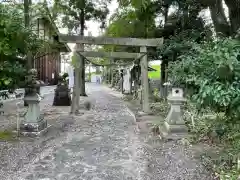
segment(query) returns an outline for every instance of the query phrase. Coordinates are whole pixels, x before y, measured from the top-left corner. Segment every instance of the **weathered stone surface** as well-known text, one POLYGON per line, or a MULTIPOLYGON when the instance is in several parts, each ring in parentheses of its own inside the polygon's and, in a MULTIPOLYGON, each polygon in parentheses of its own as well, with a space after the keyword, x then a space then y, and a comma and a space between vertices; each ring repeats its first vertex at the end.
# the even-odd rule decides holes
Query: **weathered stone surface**
POLYGON ((183 96, 183 92, 182 92, 178 89, 177 88, 175 93, 175 89, 173 89, 171 94, 167 97, 169 104, 170 102, 171 107, 166 118, 166 127, 170 132, 171 126, 173 126, 172 130, 177 132, 181 129, 186 132, 185 122, 184 121, 182 115, 182 110, 181 108, 184 103, 186 100, 183 96))
POLYGON ((153 89, 158 89, 159 90, 160 89, 161 81, 158 79, 151 79, 150 82, 150 87, 151 93, 155 90, 153 89))
POLYGON ((25 122, 21 123, 20 129, 23 131, 32 132, 38 132, 42 130, 47 127, 47 121, 45 120, 44 119, 43 115, 40 115, 37 120, 36 122, 25 122))
POLYGON ((20 134, 26 135, 29 136, 27 135, 33 136, 31 135, 37 136, 35 135, 40 135, 44 132, 46 132, 48 125, 47 127, 47 122, 44 118, 43 114, 41 114, 40 107, 40 97, 36 92, 35 95, 33 94, 30 95, 25 97, 24 99, 28 105, 27 110, 27 111, 24 116, 24 120, 22 122, 21 120, 20 129, 20 134))

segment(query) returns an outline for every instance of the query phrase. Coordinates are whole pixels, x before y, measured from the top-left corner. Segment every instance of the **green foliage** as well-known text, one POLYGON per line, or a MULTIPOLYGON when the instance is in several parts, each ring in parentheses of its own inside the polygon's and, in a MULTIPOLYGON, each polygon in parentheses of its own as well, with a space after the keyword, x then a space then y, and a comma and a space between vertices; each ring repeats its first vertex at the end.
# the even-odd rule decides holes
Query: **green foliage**
POLYGON ((194 43, 190 51, 179 57, 178 61, 171 63, 169 69, 169 73, 171 80, 174 85, 183 85, 187 88, 192 90, 193 99, 202 107, 209 107, 216 112, 224 112, 232 117, 239 117, 240 113, 239 97, 239 89, 240 85, 239 80, 240 76, 239 71, 240 66, 239 59, 240 57, 239 42, 234 40, 228 39, 221 39, 216 41, 206 42, 202 44, 198 44, 194 43))
POLYGON ((151 79, 160 79, 160 65, 153 65, 155 66, 150 66, 154 69, 158 71, 152 71, 148 72, 148 77, 151 79))
POLYGON ((0 90, 9 90, 13 89, 17 87, 24 81, 26 72, 26 67, 25 69, 26 61, 26 56, 27 52, 31 52, 33 56, 37 56, 38 53, 42 53, 49 44, 43 40, 39 39, 35 33, 31 30, 24 27, 24 20, 23 11, 21 6, 17 6, 3 5, 1 3, 0 8, 0 67, 0 90))
MULTIPOLYGON (((168 73, 171 83, 175 86, 183 86, 187 95, 193 104, 195 105, 193 106, 185 108, 184 118, 188 123, 192 133, 194 133, 195 140, 199 140, 212 143, 216 143, 222 146, 222 150, 220 152, 221 156, 235 156, 239 155, 240 149, 240 124, 239 120, 240 114, 239 93, 240 83, 239 79, 240 57, 239 41, 227 38, 223 39, 217 39, 213 41, 206 41, 199 44, 191 41, 192 48, 178 56, 177 61, 169 63, 168 73)), ((219 161, 210 158, 211 163, 215 171, 217 171, 219 176, 234 176, 240 172, 234 171, 236 168, 236 162, 229 163, 225 160, 219 161)))
POLYGON ((19 10, 17 9, 11 8, 7 6, 0 5, 0 9, 2 13, 0 13, 0 89, 4 89, 15 88, 21 78, 25 72, 24 64, 23 57, 26 53, 27 45, 27 40, 30 33, 24 29, 23 24, 23 20, 19 14, 19 10), (19 58, 16 57, 19 56, 19 58))
POLYGON ((17 87, 21 81, 24 81, 24 75, 26 71, 24 67, 24 63, 20 60, 16 58, 12 58, 11 56, 3 56, 1 57, 6 57, 0 61, 0 89, 3 90, 9 89, 13 89, 17 87))
MULTIPOLYGON (((62 21, 62 23, 63 27, 67 27, 68 28, 70 32, 77 32, 82 24, 80 23, 85 23, 80 21, 84 20, 83 21, 95 20, 101 22, 102 22, 100 28, 104 28, 105 26, 105 22, 108 12, 109 12, 107 6, 110 1, 108 0, 104 1, 84 0, 66 0, 68 1, 60 0, 56 0, 54 1, 53 14, 54 18, 55 18, 60 15, 63 16, 62 21), (85 17, 80 17, 83 16, 85 17)), ((86 27, 81 27, 84 28, 86 27)))
POLYGON ((107 28, 106 33, 108 35, 114 37, 133 37, 137 38, 142 37, 153 37, 155 28, 155 24, 154 17, 155 19, 155 14, 151 14, 152 12, 143 11, 139 10, 124 9, 123 11, 118 12, 112 16, 111 23, 107 28), (125 31, 127 27, 128 31, 125 31))
MULTIPOLYGON (((234 22, 231 26, 237 28, 237 21, 228 22, 225 26, 226 20, 225 15, 221 15, 222 10, 221 1, 215 2, 207 0, 206 1, 178 0, 160 0, 155 2, 157 5, 152 13, 148 13, 153 15, 160 14, 165 17, 165 25, 160 29, 155 27, 154 37, 164 37, 164 46, 159 48, 159 54, 166 65, 168 69, 168 76, 173 86, 181 86, 185 89, 185 93, 190 100, 190 104, 194 103, 194 106, 185 107, 185 119, 191 132, 195 134, 197 139, 219 144, 223 146, 224 150, 223 154, 231 154, 235 155, 240 152, 239 121, 240 116, 239 73, 240 58, 239 53, 239 42, 231 39, 222 39, 212 40, 212 33, 210 29, 198 15, 201 10, 207 7, 211 9, 212 14, 216 14, 216 17, 211 16, 215 31, 224 33, 228 32, 228 25, 234 22), (175 5, 176 12, 169 15, 169 9, 170 5, 175 5)), ((139 35, 138 37, 151 37, 151 33, 146 36, 147 30, 144 25, 151 22, 147 12, 150 12, 148 8, 154 1, 147 0, 118 0, 122 3, 120 5, 127 10, 120 11, 116 14, 108 31, 110 35, 117 37, 123 36, 128 37, 139 35), (141 27, 140 31, 133 26, 135 20, 140 20, 142 26, 138 25, 137 27, 141 27), (130 29, 126 33, 125 29, 130 29), (142 14, 138 12, 146 12, 142 14), (120 16, 124 14, 128 16, 120 16)), ((240 173, 236 169, 236 167, 230 166, 225 161, 214 165, 218 173, 221 177, 220 179, 237 179, 240 173)), ((152 109, 157 112, 165 112, 167 108, 162 101, 159 105, 155 103, 151 105, 152 109)), ((226 1, 230 11, 229 18, 234 19, 232 12, 237 12, 230 10, 235 8, 236 1, 226 1)), ((105 47, 110 50, 112 47, 105 47)))
POLYGON ((208 109, 201 109, 200 113, 196 106, 196 105, 189 101, 184 108, 184 119, 188 126, 193 136, 191 137, 192 142, 199 142, 210 144, 212 148, 208 151, 201 154, 201 158, 204 165, 206 167, 213 170, 215 173, 215 175, 221 179, 227 179, 232 180, 239 176, 239 172, 237 169, 237 158, 239 157, 240 147, 240 139, 239 135, 240 129, 239 123, 229 123, 229 118, 223 113, 215 113, 208 109))
POLYGON ((12 131, 8 130, 4 130, 6 131, 0 131, 0 140, 5 141, 12 141, 16 140, 16 133, 15 135, 12 131))
MULTIPOLYGON (((155 36, 156 29, 155 20, 158 11, 156 4, 152 3, 149 3, 146 8, 135 7, 134 9, 132 8, 124 7, 123 9, 119 9, 110 19, 110 23, 108 27, 106 29, 106 36, 115 37, 122 37, 143 38, 151 38, 155 36)), ((105 51, 116 51, 135 52, 139 52, 139 48, 135 47, 128 47, 109 45, 107 45, 103 47, 105 51)))
POLYGON ((107 27, 106 32, 106 34, 112 37, 130 37, 134 35, 135 28, 134 26, 134 22, 135 22, 137 18, 135 13, 134 10, 124 10, 124 11, 120 13, 118 11, 117 13, 113 15, 111 24, 107 27), (126 27, 129 30, 127 31, 126 32, 126 27))

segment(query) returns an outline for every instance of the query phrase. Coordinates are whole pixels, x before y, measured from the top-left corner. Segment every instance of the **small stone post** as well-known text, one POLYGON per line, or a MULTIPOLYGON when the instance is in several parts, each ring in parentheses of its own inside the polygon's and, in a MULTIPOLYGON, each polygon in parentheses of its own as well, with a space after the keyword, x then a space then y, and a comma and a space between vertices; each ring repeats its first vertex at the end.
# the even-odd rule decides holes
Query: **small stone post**
MULTIPOLYGON (((148 73, 148 60, 147 55, 144 55, 141 59, 141 67, 142 81, 141 86, 142 84, 142 106, 143 110, 145 113, 149 113, 150 112, 149 99, 149 90, 148 73)), ((140 47, 140 52, 143 53, 147 53, 147 47, 140 47)))
POLYGON ((44 132, 46 132, 47 128, 47 121, 45 120, 44 119, 43 115, 40 114, 40 107, 39 103, 41 98, 39 94, 37 93, 36 84, 36 78, 37 72, 35 69, 31 69, 30 72, 31 75, 32 73, 32 85, 29 89, 29 93, 24 97, 24 100, 28 105, 27 113, 26 113, 23 121, 21 122, 20 127, 20 133, 24 135, 34 135, 34 136, 42 134, 44 132))
POLYGON ((186 101, 186 100, 183 96, 183 90, 180 88, 172 88, 172 92, 167 98, 171 106, 170 110, 165 120, 165 126, 168 132, 186 132, 187 130, 187 128, 184 121, 182 117, 182 112, 181 107, 186 101))

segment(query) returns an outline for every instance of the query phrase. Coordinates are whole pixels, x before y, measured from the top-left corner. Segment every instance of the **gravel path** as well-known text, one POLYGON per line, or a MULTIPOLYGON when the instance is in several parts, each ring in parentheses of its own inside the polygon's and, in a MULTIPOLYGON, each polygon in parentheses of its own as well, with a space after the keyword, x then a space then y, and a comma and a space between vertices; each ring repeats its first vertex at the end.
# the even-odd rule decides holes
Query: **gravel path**
POLYGON ((87 91, 89 97, 83 99, 91 101, 94 106, 91 111, 84 111, 82 115, 78 116, 72 116, 68 115, 69 108, 64 107, 58 108, 49 107, 45 109, 46 118, 50 118, 49 122, 52 126, 46 136, 36 139, 30 139, 26 138, 16 142, 0 144, 0 149, 2 150, 0 162, 1 172, 0 179, 3 180, 103 180, 186 180, 190 179, 199 180, 212 179, 209 175, 199 163, 191 158, 192 154, 185 148, 175 142, 159 142, 157 146, 152 144, 150 136, 145 134, 139 134, 136 128, 136 123, 128 109, 120 99, 117 93, 114 93, 104 86, 92 84, 87 84, 87 91))

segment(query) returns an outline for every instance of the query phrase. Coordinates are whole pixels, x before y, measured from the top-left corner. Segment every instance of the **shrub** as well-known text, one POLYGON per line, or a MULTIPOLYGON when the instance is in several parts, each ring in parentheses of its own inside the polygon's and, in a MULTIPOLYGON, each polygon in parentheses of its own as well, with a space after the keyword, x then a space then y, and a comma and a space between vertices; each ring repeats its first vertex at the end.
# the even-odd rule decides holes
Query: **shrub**
POLYGON ((240 47, 239 49, 240 43, 239 42, 231 39, 221 39, 211 42, 206 42, 202 44, 194 44, 191 50, 187 53, 179 57, 178 61, 170 63, 169 72, 170 79, 172 84, 180 86, 183 85, 193 101, 196 102, 199 108, 209 108, 215 112, 224 112, 232 120, 238 120, 240 113, 240 47))
MULTIPOLYGON (((195 140, 202 140, 217 144, 223 147, 218 158, 225 156, 228 157, 235 157, 239 155, 240 149, 240 77, 240 42, 229 38, 225 38, 200 44, 192 43, 193 47, 188 52, 178 57, 177 61, 169 63, 168 73, 171 84, 185 88, 185 92, 190 100, 190 105, 194 103, 194 106, 186 106, 184 116, 185 120, 189 122, 189 127, 194 134, 195 140), (193 127, 191 123, 193 121, 195 126, 193 127)), ((239 173, 236 169, 236 162, 220 161, 211 160, 215 170, 217 171, 219 176, 230 177, 226 179, 234 179, 239 173)))

